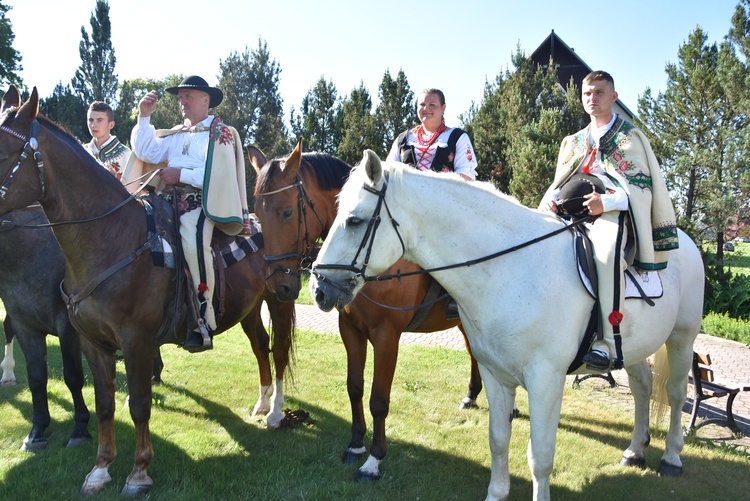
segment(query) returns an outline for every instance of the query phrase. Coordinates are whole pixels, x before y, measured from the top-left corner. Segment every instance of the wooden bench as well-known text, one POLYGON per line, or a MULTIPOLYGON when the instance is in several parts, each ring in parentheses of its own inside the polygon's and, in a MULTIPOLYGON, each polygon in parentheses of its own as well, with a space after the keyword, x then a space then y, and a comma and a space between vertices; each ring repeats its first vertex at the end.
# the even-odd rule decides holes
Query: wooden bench
POLYGON ((688 431, 711 423, 717 424, 728 427, 735 433, 741 433, 734 419, 732 408, 734 400, 740 391, 750 391, 750 384, 739 384, 715 380, 714 372, 711 368, 711 358, 709 354, 698 353, 694 352, 693 357, 691 376, 689 380, 689 391, 692 390, 693 404, 688 431), (696 428, 695 424, 701 401, 713 398, 721 398, 727 396, 726 409, 726 419, 717 418, 704 419, 696 428))

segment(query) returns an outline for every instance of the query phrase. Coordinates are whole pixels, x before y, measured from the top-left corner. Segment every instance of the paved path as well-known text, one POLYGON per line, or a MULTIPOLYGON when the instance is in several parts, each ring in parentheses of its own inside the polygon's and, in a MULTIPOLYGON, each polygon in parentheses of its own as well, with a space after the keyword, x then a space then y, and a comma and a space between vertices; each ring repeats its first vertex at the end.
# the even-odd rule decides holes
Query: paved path
MULTIPOLYGON (((695 351, 710 353, 715 376, 719 380, 750 383, 750 348, 740 343, 702 334, 700 334, 695 344, 695 351)), ((322 311, 315 306, 296 304, 297 328, 311 330, 321 333, 338 334, 338 314, 335 310, 327 313, 322 311)), ((460 350, 465 349, 463 338, 457 327, 448 330, 430 333, 402 333, 401 344, 416 344, 436 347, 440 346, 460 350)), ((740 392, 733 404, 735 420, 746 436, 743 442, 750 437, 750 392, 740 392)), ((700 406, 698 422, 705 416, 725 416, 726 398, 705 400, 700 406)), ((614 376, 619 386, 627 387, 628 383, 625 371, 615 371, 614 376)), ((692 402, 691 398, 684 409, 687 416, 683 416, 683 422, 687 425, 692 402)))

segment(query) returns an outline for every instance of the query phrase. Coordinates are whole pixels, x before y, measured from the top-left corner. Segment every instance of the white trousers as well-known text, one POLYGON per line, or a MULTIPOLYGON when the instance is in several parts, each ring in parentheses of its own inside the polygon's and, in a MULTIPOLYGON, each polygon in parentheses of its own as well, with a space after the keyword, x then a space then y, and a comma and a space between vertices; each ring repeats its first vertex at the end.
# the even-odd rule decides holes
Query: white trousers
MULTIPOLYGON (((211 220, 201 216, 204 211, 199 207, 191 211, 185 213, 180 216, 180 233, 184 254, 196 293, 198 293, 201 282, 201 273, 198 255, 198 241, 202 239, 203 262, 206 290, 202 293, 206 301, 204 319, 207 325, 212 331, 216 331, 216 320, 212 302, 215 283, 211 245, 214 224, 211 220)), ((198 306, 203 309, 204 304, 198 306)))

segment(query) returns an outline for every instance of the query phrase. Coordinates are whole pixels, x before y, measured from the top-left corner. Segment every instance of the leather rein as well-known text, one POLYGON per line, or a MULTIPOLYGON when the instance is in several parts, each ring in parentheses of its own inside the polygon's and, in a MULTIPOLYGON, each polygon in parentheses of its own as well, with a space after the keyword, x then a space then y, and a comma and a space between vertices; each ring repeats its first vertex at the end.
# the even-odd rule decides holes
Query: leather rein
POLYGON ((373 215, 368 222, 368 226, 355 256, 350 265, 332 264, 316 264, 311 271, 320 280, 327 281, 327 279, 315 271, 325 269, 350 271, 354 273, 353 279, 360 277, 366 282, 381 281, 401 278, 414 275, 427 274, 462 267, 467 267, 494 259, 532 245, 581 225, 591 220, 588 215, 556 230, 503 250, 478 258, 461 262, 428 269, 422 269, 410 272, 373 276, 365 274, 368 265, 377 229, 380 225, 382 208, 385 207, 389 218, 402 246, 402 251, 406 251, 404 242, 398 230, 399 223, 393 217, 385 199, 385 195, 388 184, 388 175, 384 172, 384 180, 382 188, 378 190, 368 186, 362 188, 377 196, 378 200, 373 215), (364 249, 365 257, 362 267, 358 268, 354 265, 364 249))

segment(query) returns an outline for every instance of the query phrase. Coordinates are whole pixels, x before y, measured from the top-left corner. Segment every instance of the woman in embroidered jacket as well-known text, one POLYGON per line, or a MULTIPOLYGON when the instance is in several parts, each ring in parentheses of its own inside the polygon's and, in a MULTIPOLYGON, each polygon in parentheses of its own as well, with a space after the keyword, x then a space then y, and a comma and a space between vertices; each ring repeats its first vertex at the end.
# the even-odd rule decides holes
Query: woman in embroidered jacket
POLYGON ((678 248, 677 226, 673 207, 659 166, 648 140, 643 133, 614 113, 612 109, 617 97, 612 76, 603 71, 593 71, 585 77, 582 84, 582 103, 591 120, 590 126, 562 140, 554 181, 542 199, 539 209, 558 212, 557 202, 560 189, 574 174, 592 174, 603 181, 605 194, 593 192, 587 196, 584 204, 593 220, 588 226, 594 250, 599 286, 599 300, 603 320, 602 339, 596 341, 584 360, 588 368, 600 371, 623 368, 619 343, 619 325, 623 319, 620 311, 624 294, 623 272, 628 264, 647 270, 658 270, 667 267, 667 251, 678 248), (624 255, 628 234, 635 238, 633 249, 624 255), (610 360, 612 353, 616 357, 611 365, 610 360))
MULTIPOLYGON (((158 97, 154 90, 139 101, 139 119, 130 136, 134 154, 140 161, 153 164, 165 162, 167 166, 159 171, 159 179, 168 187, 176 186, 180 200, 180 232, 184 253, 200 304, 199 330, 190 333, 183 347, 189 351, 196 352, 212 348, 212 335, 217 326, 212 301, 214 277, 210 246, 214 226, 231 235, 240 234, 248 217, 242 144, 236 130, 222 122, 220 118, 208 114, 209 109, 218 106, 223 98, 222 90, 209 86, 200 76, 189 76, 176 86, 165 90, 178 96, 184 123, 169 130, 155 130, 150 123, 150 115, 154 111, 158 97)), ((125 175, 130 180, 135 178, 128 168, 125 175)))
POLYGON ((416 127, 402 132, 394 142, 386 160, 402 162, 422 170, 433 170, 439 172, 456 172, 467 180, 475 180, 477 161, 469 136, 461 129, 447 127, 444 121, 446 105, 443 91, 432 88, 422 91, 417 101, 417 113, 421 123, 416 127))

